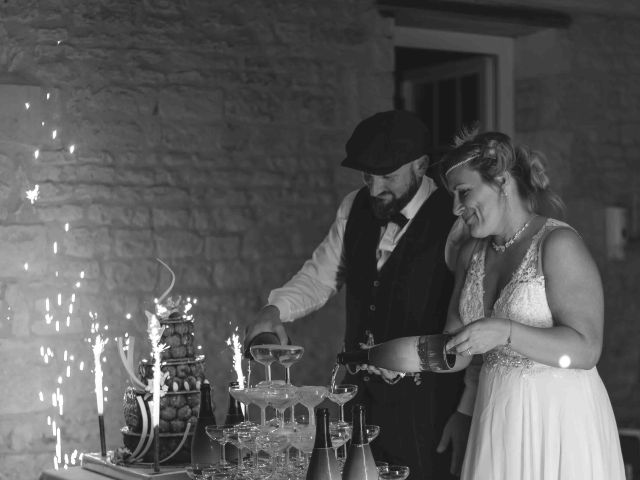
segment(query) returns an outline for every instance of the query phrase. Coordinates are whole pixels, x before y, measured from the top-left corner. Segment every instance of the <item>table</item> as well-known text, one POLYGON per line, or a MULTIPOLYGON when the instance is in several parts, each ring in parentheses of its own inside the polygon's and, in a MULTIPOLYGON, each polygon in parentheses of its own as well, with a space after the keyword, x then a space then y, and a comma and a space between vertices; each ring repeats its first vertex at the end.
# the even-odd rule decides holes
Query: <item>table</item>
POLYGON ((54 469, 43 471, 39 479, 40 480, 147 480, 151 479, 158 480, 188 480, 188 477, 183 467, 177 466, 161 466, 160 472, 155 473, 152 468, 143 466, 131 467, 124 467, 115 465, 106 458, 97 454, 85 453, 82 458, 82 466, 56 470, 54 469))
POLYGON ((38 480, 104 480, 108 478, 100 474, 89 471, 80 467, 69 467, 71 468, 55 470, 53 469, 43 471, 38 480))

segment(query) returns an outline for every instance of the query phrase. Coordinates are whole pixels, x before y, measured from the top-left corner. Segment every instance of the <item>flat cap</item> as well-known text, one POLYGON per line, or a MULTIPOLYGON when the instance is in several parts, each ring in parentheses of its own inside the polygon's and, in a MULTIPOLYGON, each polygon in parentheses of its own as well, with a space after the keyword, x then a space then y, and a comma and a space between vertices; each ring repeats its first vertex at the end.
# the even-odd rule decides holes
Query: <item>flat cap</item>
POLYGON ((429 142, 428 128, 416 115, 410 112, 397 110, 378 113, 364 120, 357 125, 346 145, 347 156, 340 165, 375 175, 385 175, 396 170, 405 164, 425 155, 429 142))

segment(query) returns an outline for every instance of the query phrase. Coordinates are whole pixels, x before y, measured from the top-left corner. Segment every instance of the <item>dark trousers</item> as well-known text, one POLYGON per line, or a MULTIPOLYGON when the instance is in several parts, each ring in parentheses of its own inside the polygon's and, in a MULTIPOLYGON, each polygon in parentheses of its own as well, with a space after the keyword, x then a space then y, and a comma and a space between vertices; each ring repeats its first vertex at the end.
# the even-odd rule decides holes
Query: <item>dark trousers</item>
POLYGON ((445 424, 456 408, 460 393, 461 378, 456 374, 424 374, 421 386, 416 385, 412 378, 405 378, 394 385, 388 385, 378 377, 361 372, 354 376, 347 376, 342 383, 356 383, 359 388, 356 398, 345 407, 345 415, 350 419, 351 412, 349 407, 357 402, 366 406, 367 424, 380 425, 380 435, 370 444, 375 459, 397 465, 405 465, 410 467, 410 480, 454 480, 458 478, 449 474, 451 457, 450 448, 442 454, 435 452, 445 424))

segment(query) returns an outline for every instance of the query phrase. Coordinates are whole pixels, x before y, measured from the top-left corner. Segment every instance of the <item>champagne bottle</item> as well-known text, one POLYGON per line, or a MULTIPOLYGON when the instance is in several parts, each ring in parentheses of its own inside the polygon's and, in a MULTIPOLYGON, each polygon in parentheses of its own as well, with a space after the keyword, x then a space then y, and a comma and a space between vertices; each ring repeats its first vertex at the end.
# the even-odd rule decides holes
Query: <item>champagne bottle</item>
POLYGON ((342 475, 342 480, 378 480, 378 471, 371 450, 366 433, 365 428, 366 423, 365 418, 365 406, 361 404, 356 404, 353 408, 353 425, 351 443, 348 450, 347 456, 342 475))
POLYGON ((446 334, 401 337, 376 345, 371 348, 339 353, 337 357, 338 364, 366 364, 398 372, 413 373, 424 371, 440 372, 445 371, 453 372, 466 368, 471 360, 471 356, 464 356, 447 352, 445 346, 452 335, 446 334))
MULTIPOLYGON (((233 397, 230 393, 229 396, 228 409, 226 415, 224 425, 234 425, 243 422, 244 418, 241 402, 233 397)), ((229 388, 238 388, 239 384, 236 380, 229 383, 229 388)))
POLYGON ((216 422, 212 405, 210 384, 203 382, 200 387, 200 400, 199 411, 192 439, 191 448, 191 464, 212 464, 218 462, 220 456, 219 449, 214 446, 205 431, 205 427, 209 425, 216 425, 216 422))
POLYGON ((316 431, 314 447, 311 456, 306 476, 306 480, 336 480, 340 479, 340 473, 334 451, 332 447, 329 426, 329 412, 327 408, 318 408, 316 411, 316 431))
MULTIPOLYGON (((242 409, 241 403, 229 393, 229 397, 227 413, 225 417, 224 426, 230 426, 235 425, 244 421, 244 417, 242 409)), ((227 461, 236 461, 238 457, 238 449, 229 442, 225 447, 225 456, 227 461)), ((236 381, 229 382, 229 388, 235 387, 237 388, 240 384, 236 381)))

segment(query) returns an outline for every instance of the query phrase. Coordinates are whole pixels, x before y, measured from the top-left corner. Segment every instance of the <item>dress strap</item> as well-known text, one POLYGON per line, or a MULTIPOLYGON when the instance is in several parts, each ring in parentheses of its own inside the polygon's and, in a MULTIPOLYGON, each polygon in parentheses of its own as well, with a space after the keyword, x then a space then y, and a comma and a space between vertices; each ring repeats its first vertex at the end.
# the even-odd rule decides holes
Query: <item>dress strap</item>
POLYGON ((549 233, 559 228, 565 228, 569 229, 573 231, 580 236, 580 234, 572 227, 566 223, 552 218, 548 218, 538 235, 540 236, 535 240, 538 242, 537 249, 537 271, 538 275, 544 275, 542 264, 542 255, 543 245, 545 240, 549 233))

